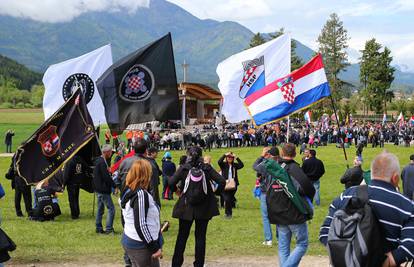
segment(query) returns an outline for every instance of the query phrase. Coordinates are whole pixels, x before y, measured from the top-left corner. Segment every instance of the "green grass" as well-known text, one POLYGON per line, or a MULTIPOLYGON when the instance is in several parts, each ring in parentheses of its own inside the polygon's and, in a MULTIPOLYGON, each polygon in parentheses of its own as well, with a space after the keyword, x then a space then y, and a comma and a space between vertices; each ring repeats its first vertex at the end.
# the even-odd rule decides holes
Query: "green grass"
MULTIPOLYGON (((80 197, 81 201, 81 219, 73 222, 70 218, 70 213, 66 191, 59 198, 62 214, 53 222, 35 222, 15 216, 14 205, 14 193, 11 189, 10 182, 3 177, 10 163, 10 158, 0 158, 0 180, 6 191, 6 197, 0 201, 2 220, 1 227, 10 235, 17 245, 17 250, 12 253, 13 262, 25 263, 48 262, 77 261, 89 260, 101 262, 117 262, 122 263, 122 256, 123 252, 120 243, 120 235, 114 236, 103 236, 95 234, 94 218, 92 211, 93 195, 82 191, 80 197)), ((236 196, 238 200, 238 207, 234 212, 232 220, 225 220, 222 215, 214 218, 209 224, 207 238, 207 257, 268 256, 276 255, 277 251, 275 247, 269 248, 262 246, 263 234, 259 201, 253 198, 252 191, 255 180, 255 173, 251 167, 254 161, 261 154, 261 147, 253 148, 240 148, 232 150, 245 162, 245 168, 239 172, 240 186, 236 196)), ((308 254, 315 255, 327 255, 325 249, 317 240, 320 226, 327 212, 330 203, 344 188, 339 182, 339 178, 346 169, 343 157, 342 150, 332 145, 326 147, 317 148, 318 157, 324 161, 326 172, 321 181, 321 206, 316 208, 314 219, 309 223, 310 243, 308 254)), ((24 140, 38 127, 42 120, 34 121, 35 115, 30 115, 29 123, 33 118, 33 124, 28 124, 27 120, 20 117, 18 121, 13 120, 11 114, 1 114, 0 133, 5 128, 10 127, 16 129, 16 140, 24 140), (8 115, 8 123, 6 127, 3 122, 8 115)), ((178 228, 178 220, 171 218, 172 209, 175 201, 162 201, 161 220, 169 220, 171 224, 170 230, 164 234, 165 241, 164 254, 168 260, 172 255, 178 228)), ((398 156, 402 166, 406 164, 413 149, 386 145, 386 149, 398 156)), ((364 169, 368 169, 370 162, 382 149, 366 148, 364 152, 364 169)), ((218 167, 216 161, 226 150, 221 148, 213 151, 204 153, 212 156, 214 167, 218 167)), ((194 239, 192 234, 187 245, 186 255, 192 257, 194 253, 194 239)), ((114 228, 118 232, 122 231, 120 223, 120 210, 116 204, 116 216, 114 228)), ((351 148, 346 150, 350 159, 354 157, 355 149, 351 148)), ((175 152, 172 153, 175 163, 183 151, 175 152)), ((116 196, 113 201, 117 203, 116 196)))

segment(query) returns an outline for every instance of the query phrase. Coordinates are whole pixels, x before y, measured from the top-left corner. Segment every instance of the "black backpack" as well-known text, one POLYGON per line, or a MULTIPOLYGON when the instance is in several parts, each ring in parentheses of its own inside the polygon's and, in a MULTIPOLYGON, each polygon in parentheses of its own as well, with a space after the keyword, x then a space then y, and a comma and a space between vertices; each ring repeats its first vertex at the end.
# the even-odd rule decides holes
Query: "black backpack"
POLYGON ((208 192, 207 187, 207 183, 204 171, 200 168, 196 167, 192 167, 189 171, 185 180, 184 188, 183 190, 183 194, 188 202, 192 205, 195 206, 201 203, 207 199, 208 192))
POLYGON ((335 212, 329 229, 327 246, 332 266, 337 267, 346 267, 381 266, 385 259, 385 254, 384 245, 385 241, 381 226, 368 202, 368 198, 367 185, 357 187, 357 195, 350 199, 345 207, 335 212))

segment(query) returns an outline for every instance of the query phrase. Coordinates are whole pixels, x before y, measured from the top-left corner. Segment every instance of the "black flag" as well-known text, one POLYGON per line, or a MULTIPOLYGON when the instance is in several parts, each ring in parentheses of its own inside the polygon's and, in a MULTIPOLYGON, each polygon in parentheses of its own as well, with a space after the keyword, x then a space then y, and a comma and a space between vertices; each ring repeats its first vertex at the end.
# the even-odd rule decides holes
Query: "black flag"
MULTIPOLYGON (((46 121, 41 126, 31 137, 18 148, 16 158, 16 168, 18 175, 24 179, 27 184, 34 184, 38 182, 51 177, 59 171, 68 160, 85 147, 91 140, 96 143, 96 135, 94 129, 92 120, 87 109, 83 95, 79 88, 61 108, 46 121)), ((91 146, 90 153, 91 157, 99 155, 100 151, 96 146, 91 146)))
POLYGON ((106 120, 112 132, 120 132, 126 129, 129 124, 141 123, 151 121, 180 120, 180 114, 176 76, 171 38, 170 33, 158 40, 145 46, 114 63, 98 80, 96 83, 105 108, 106 120))

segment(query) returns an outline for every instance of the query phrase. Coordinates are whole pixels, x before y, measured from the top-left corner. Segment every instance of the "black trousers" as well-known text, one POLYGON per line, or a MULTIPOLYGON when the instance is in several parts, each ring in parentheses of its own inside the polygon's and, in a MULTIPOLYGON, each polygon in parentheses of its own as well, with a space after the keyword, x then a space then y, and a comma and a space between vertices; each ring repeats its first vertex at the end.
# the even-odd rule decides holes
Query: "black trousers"
POLYGON ((31 188, 30 186, 20 187, 16 186, 15 189, 15 206, 16 214, 20 214, 22 213, 21 206, 21 200, 22 196, 23 196, 25 207, 28 216, 32 216, 32 199, 31 188))
POLYGON ((79 199, 80 185, 76 184, 72 185, 67 185, 68 198, 71 212, 71 217, 74 218, 78 218, 80 214, 79 199))
POLYGON ((225 214, 228 215, 232 215, 232 210, 235 205, 235 198, 236 190, 232 191, 223 191, 222 196, 223 201, 224 199, 225 214))
POLYGON ((195 221, 195 256, 194 267, 203 267, 205 259, 206 237, 207 228, 209 220, 195 220, 189 221, 179 219, 179 228, 173 256, 172 261, 172 267, 181 267, 184 261, 184 253, 186 245, 187 240, 189 236, 190 230, 194 221, 195 221))

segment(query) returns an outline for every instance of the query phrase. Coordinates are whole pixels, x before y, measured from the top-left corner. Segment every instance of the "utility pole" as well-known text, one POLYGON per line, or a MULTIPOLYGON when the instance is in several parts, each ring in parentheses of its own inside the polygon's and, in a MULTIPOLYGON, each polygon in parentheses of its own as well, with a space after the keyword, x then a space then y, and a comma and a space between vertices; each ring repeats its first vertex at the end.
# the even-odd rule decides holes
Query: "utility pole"
POLYGON ((185 127, 186 121, 186 89, 184 85, 182 84, 185 83, 186 83, 187 79, 187 68, 189 67, 189 63, 188 65, 184 59, 184 63, 180 65, 183 67, 183 83, 182 82, 181 85, 183 97, 182 108, 182 127, 185 127))

